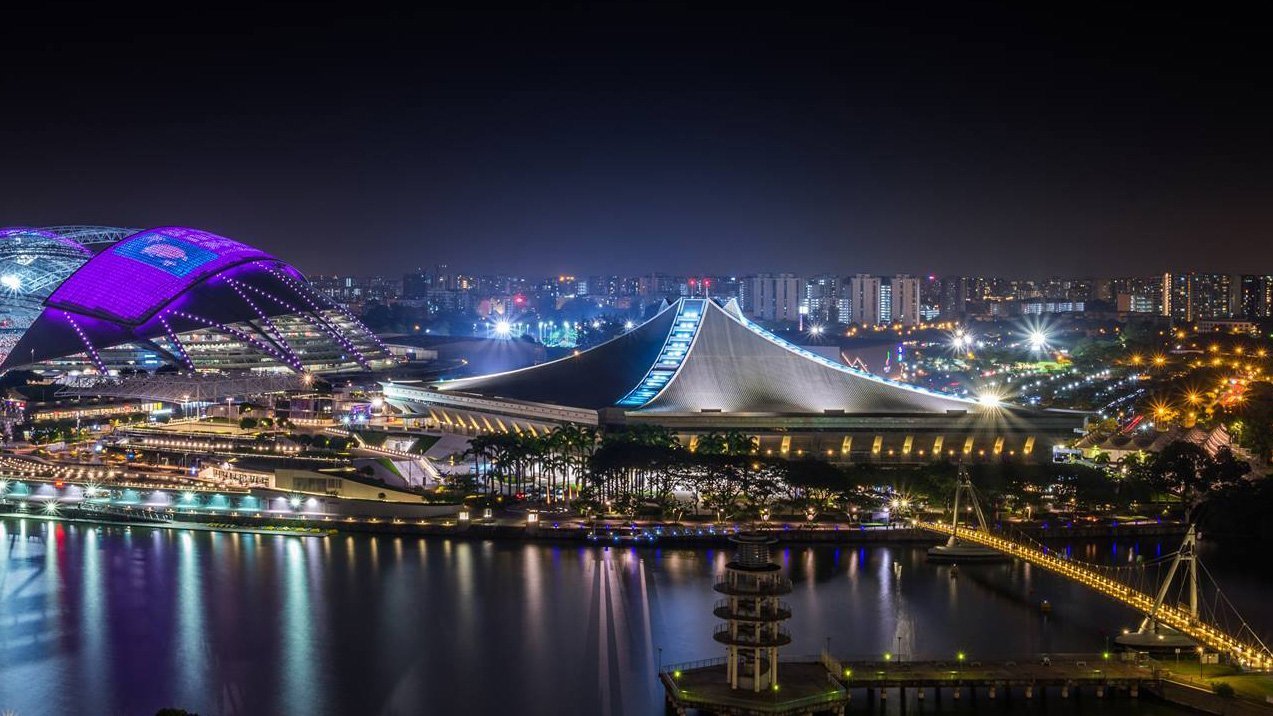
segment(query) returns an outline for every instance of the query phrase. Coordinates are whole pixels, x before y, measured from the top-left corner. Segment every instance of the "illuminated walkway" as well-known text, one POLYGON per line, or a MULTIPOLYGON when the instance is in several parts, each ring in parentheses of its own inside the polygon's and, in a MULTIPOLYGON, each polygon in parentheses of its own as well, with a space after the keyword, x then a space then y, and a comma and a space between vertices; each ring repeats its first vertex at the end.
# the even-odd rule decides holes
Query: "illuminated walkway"
MULTIPOLYGON (((1220 628, 1191 617, 1189 612, 1176 606, 1164 603, 1155 608, 1155 597, 1098 571, 1095 566, 1068 559, 1034 546, 963 526, 959 530, 959 539, 992 548, 1075 581, 1131 607, 1146 615, 1153 613, 1155 620, 1191 638, 1198 644, 1216 652, 1228 654, 1241 666, 1261 670, 1273 669, 1273 653, 1255 638, 1243 639, 1227 633, 1220 628)), ((947 535, 954 531, 950 525, 933 522, 917 522, 916 527, 947 535)))

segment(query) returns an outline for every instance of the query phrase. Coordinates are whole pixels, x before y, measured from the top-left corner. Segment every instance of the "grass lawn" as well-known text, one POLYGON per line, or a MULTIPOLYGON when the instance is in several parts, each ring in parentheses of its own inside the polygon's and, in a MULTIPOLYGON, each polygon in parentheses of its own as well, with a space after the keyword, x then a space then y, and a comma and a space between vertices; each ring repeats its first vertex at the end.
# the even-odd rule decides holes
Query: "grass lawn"
POLYGON ((1173 680, 1181 681, 1210 690, 1213 683, 1226 683, 1233 687, 1237 695, 1262 701, 1269 696, 1273 696, 1273 674, 1263 673, 1243 673, 1235 667, 1225 664, 1203 664, 1200 675, 1198 663, 1182 662, 1178 669, 1172 660, 1163 660, 1159 665, 1171 671, 1173 680))

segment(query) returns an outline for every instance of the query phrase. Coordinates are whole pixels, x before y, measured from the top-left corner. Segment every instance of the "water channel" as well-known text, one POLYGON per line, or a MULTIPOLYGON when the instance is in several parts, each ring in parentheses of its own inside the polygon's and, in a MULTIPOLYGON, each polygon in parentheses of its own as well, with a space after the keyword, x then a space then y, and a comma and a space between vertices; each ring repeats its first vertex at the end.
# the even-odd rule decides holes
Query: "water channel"
MULTIPOLYGON (((225 533, 3 518, 0 532, 0 713, 148 716, 163 706, 181 707, 205 716, 248 714, 594 714, 628 716, 663 713, 654 673, 658 665, 720 656, 712 634, 712 579, 730 555, 722 548, 607 548, 591 545, 337 535, 326 538, 225 533)), ((1100 652, 1109 636, 1136 622, 1135 614, 1080 587, 1021 563, 961 567, 959 577, 925 561, 923 546, 899 543, 867 546, 780 544, 775 552, 795 584, 789 653, 814 655, 828 644, 839 655, 951 658, 961 650, 971 659, 1013 658, 1037 653, 1100 652), (1054 605, 1049 615, 1038 608, 1044 598, 1054 605)), ((1228 594, 1257 626, 1273 622, 1269 577, 1203 553, 1228 594)), ((1001 701, 993 706, 1000 713, 1176 713, 1150 701, 1001 701)), ((1172 539, 1071 544, 1077 557, 1116 564, 1173 551, 1172 539)), ((972 712, 973 704, 933 701, 907 711, 972 712)), ((863 700, 854 702, 855 713, 872 710, 863 700)))

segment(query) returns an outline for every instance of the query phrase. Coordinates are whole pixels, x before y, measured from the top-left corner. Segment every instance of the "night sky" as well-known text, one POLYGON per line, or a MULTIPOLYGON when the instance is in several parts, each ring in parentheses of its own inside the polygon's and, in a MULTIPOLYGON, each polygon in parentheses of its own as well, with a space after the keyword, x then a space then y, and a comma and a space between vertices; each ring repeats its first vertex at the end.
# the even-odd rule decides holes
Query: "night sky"
POLYGON ((1267 68, 1273 65, 1264 21, 1203 3, 1186 15, 1173 4, 1066 6, 879 3, 826 9, 779 2, 757 9, 659 4, 550 5, 535 11, 399 9, 306 3, 232 10, 225 4, 172 3, 123 11, 111 4, 24 3, 0 18, 0 225, 195 225, 260 246, 311 272, 393 273, 441 262, 475 273, 886 272, 1088 276, 1146 274, 1167 269, 1273 273, 1273 115, 1267 68))

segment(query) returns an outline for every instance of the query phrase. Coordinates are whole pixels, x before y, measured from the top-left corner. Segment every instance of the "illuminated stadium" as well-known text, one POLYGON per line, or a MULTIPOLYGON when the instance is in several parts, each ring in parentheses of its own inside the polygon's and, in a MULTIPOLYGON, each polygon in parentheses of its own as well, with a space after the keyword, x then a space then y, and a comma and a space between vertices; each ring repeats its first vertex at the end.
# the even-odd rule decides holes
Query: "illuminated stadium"
POLYGON ((57 227, 48 229, 18 228, 0 228, 0 348, 0 361, 8 355, 13 347, 42 311, 44 300, 68 277, 91 258, 94 246, 118 240, 120 230, 95 227, 57 227))
POLYGON ((253 247, 197 229, 164 227, 140 231, 100 227, 0 228, 0 372, 22 367, 54 373, 81 372, 105 374, 129 369, 151 371, 168 365, 182 371, 240 371, 315 373, 371 369, 386 364, 386 354, 378 339, 350 314, 315 291, 297 269, 253 247))
POLYGON ((659 425, 675 431, 692 447, 697 435, 735 430, 757 437, 763 454, 815 457, 840 461, 876 460, 921 461, 939 458, 1051 460, 1052 448, 1072 439, 1085 422, 1083 413, 1021 408, 989 399, 971 400, 933 392, 848 367, 783 341, 745 318, 734 302, 722 305, 707 299, 687 298, 665 307, 653 318, 614 340, 564 359, 511 372, 427 384, 384 382, 385 399, 410 421, 467 434, 514 431, 540 433, 566 423, 612 430, 631 425, 659 425))

